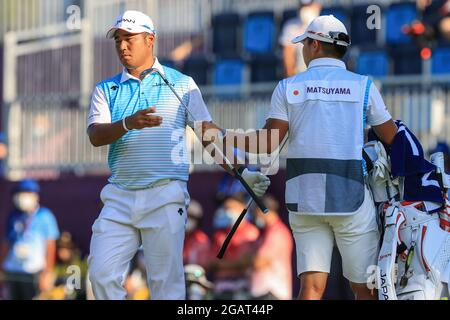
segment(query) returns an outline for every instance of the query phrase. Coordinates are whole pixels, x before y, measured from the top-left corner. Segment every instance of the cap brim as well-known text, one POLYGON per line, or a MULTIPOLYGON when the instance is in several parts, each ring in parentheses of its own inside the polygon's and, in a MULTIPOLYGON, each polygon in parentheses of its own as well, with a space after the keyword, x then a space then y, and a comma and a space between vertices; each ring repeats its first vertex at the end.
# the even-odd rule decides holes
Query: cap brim
POLYGON ((305 33, 301 35, 296 37, 290 41, 293 42, 291 43, 295 44, 299 43, 305 39, 307 38, 307 34, 305 33))
POLYGON ((294 44, 296 44, 300 42, 309 37, 310 39, 314 39, 320 41, 328 43, 335 43, 339 45, 347 47, 350 46, 350 43, 347 43, 343 41, 330 39, 328 38, 317 35, 309 35, 305 33, 301 35, 291 40, 293 41, 290 41, 294 44))
POLYGON ((120 29, 121 30, 123 30, 129 33, 135 34, 144 33, 142 32, 147 32, 151 33, 150 31, 142 30, 144 31, 134 32, 130 31, 129 29, 124 27, 125 28, 117 27, 119 28, 113 27, 115 28, 111 28, 107 33, 105 37, 110 39, 114 37, 115 32, 120 29))

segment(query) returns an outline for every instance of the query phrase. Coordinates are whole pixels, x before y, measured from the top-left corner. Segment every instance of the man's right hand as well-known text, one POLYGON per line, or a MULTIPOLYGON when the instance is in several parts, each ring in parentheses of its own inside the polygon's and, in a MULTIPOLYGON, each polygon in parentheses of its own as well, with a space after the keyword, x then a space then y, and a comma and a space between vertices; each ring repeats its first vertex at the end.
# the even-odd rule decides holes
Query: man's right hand
POLYGON ((138 111, 125 119, 125 123, 128 129, 141 129, 149 127, 153 127, 161 125, 163 119, 159 116, 153 115, 151 114, 156 112, 156 106, 151 106, 153 107, 138 111))
POLYGON ((246 168, 242 173, 242 177, 248 184, 255 194, 259 197, 263 196, 266 191, 270 185, 270 179, 265 175, 258 171, 250 171, 246 168))

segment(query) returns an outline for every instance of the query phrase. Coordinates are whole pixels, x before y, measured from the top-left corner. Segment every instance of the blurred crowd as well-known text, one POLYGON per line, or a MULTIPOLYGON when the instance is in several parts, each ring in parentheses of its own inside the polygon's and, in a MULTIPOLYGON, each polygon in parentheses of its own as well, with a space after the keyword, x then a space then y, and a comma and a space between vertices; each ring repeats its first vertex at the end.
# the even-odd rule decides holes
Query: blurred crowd
POLYGON ((5 237, 1 242, 0 259, 0 299, 20 300, 43 299, 85 299, 87 282, 87 263, 68 231, 60 232, 55 216, 49 209, 40 205, 40 186, 34 179, 26 179, 19 182, 14 189, 12 195, 13 209, 7 219, 5 237))
MULTIPOLYGON (((185 265, 186 297, 191 300, 210 299, 235 299, 255 300, 292 299, 295 272, 292 268, 294 243, 290 229, 281 219, 279 215, 280 204, 272 195, 267 194, 262 198, 269 212, 265 215, 255 206, 251 206, 233 237, 223 258, 219 260, 216 256, 233 224, 245 208, 250 199, 244 189, 225 173, 217 188, 217 208, 214 213, 204 212, 202 205, 193 198, 187 210, 186 231, 183 255, 183 260, 185 265), (213 214, 212 230, 203 226, 204 216, 213 214)), ((13 208, 7 219, 5 238, 1 240, 0 253, 0 299, 24 300, 37 299, 51 300, 94 299, 89 281, 87 263, 87 253, 82 254, 71 234, 66 231, 60 231, 54 214, 47 208, 40 205, 40 186, 34 179, 26 179, 17 183, 11 195, 13 208)), ((123 284, 130 300, 143 300, 152 298, 147 283, 143 253, 140 249, 130 263, 128 274, 123 284)), ((444 152, 446 171, 450 173, 450 149, 446 142, 440 141, 428 154, 439 151, 444 152)))
MULTIPOLYGON (((233 224, 244 209, 248 200, 244 189, 235 184, 233 180, 225 174, 218 187, 218 209, 213 213, 213 229, 207 234, 202 223, 205 214, 201 204, 193 199, 188 208, 185 243, 183 257, 185 267, 187 298, 192 299, 292 299, 292 262, 293 242, 289 228, 283 223, 278 215, 279 204, 275 198, 269 195, 264 196, 264 201, 270 212, 265 214, 251 207, 231 241, 223 259, 216 258, 219 249, 233 224)), ((24 300, 37 299, 93 299, 88 277, 87 254, 82 254, 71 234, 66 231, 60 231, 55 215, 47 208, 40 204, 40 187, 37 181, 29 178, 17 183, 11 195, 13 209, 7 217, 5 235, 1 242, 0 259, 0 299, 24 300)), ((129 299, 138 300, 152 298, 147 283, 143 252, 139 250, 131 262, 124 286, 127 290, 129 299)))

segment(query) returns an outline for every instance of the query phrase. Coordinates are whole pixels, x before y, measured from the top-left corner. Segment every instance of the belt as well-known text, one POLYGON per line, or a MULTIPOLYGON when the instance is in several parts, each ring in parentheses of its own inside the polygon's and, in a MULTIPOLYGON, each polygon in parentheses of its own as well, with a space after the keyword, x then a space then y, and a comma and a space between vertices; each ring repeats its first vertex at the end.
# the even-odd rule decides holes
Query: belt
POLYGON ((178 179, 165 178, 167 179, 161 179, 156 181, 152 183, 147 187, 144 189, 150 189, 163 186, 168 184, 173 181, 175 181, 178 179))
POLYGON ((111 184, 121 189, 131 191, 138 191, 150 189, 163 186, 169 184, 170 182, 179 180, 180 179, 166 178, 164 179, 162 179, 155 181, 144 187, 136 189, 127 189, 119 186, 115 184, 111 184))

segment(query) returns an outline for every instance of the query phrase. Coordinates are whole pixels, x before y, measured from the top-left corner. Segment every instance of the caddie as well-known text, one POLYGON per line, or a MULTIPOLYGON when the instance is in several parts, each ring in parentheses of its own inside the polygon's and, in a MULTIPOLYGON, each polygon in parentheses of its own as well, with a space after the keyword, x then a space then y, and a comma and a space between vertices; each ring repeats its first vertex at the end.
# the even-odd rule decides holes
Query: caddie
MULTIPOLYGON (((381 140, 388 145, 393 141, 397 128, 390 115, 377 88, 367 77, 346 70, 346 65, 342 60, 350 44, 350 37, 343 23, 331 15, 316 17, 308 26, 305 32, 291 41, 303 44, 303 57, 308 68, 303 72, 279 82, 273 94, 264 134, 260 130, 245 134, 249 141, 257 139, 260 146, 265 140, 268 151, 272 152, 271 130, 279 131, 279 141, 273 145, 278 146, 289 131, 288 146, 285 200, 296 245, 297 261, 297 273, 300 279, 299 299, 321 299, 325 289, 330 268, 333 246, 335 241, 342 257, 343 275, 350 281, 351 287, 357 299, 373 299, 377 296, 366 286, 368 267, 377 263, 379 235, 372 195, 365 183, 366 168, 362 155, 365 125, 370 125, 381 140)), ((226 144, 233 144, 237 134, 227 133, 226 144)), ((250 152, 251 146, 247 143, 245 150, 250 152)))

